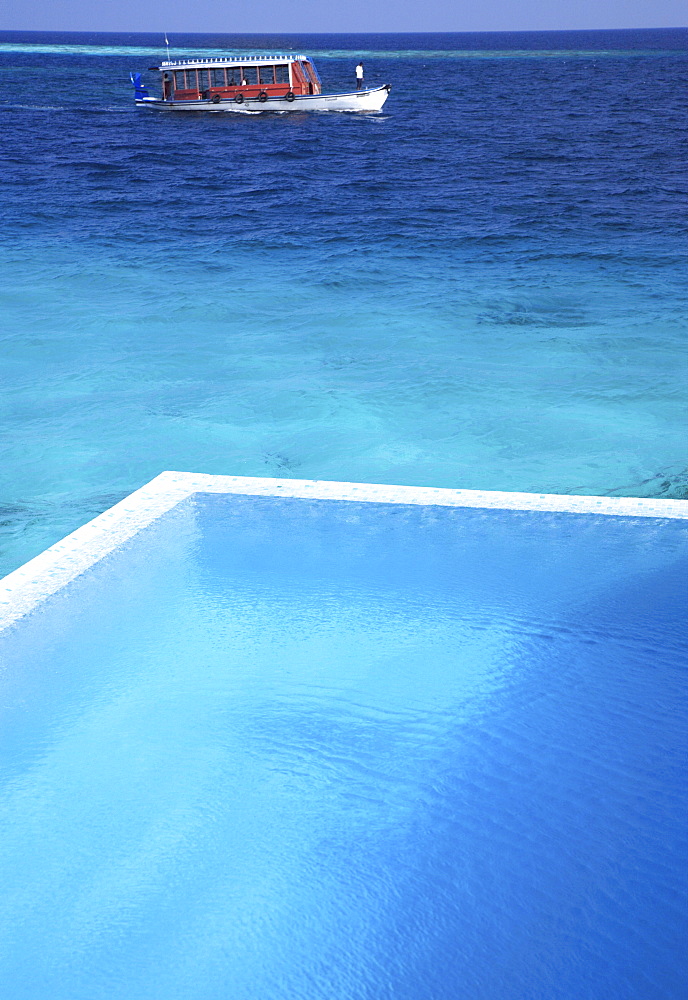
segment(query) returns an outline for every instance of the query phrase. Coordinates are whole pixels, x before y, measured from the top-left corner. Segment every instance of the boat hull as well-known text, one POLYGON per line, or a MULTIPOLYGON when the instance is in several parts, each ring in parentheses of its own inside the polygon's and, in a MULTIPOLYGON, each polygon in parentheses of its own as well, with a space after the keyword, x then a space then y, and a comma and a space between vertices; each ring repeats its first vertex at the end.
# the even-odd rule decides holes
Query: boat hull
POLYGON ((236 103, 233 98, 216 102, 211 99, 176 101, 148 97, 135 100, 136 107, 145 107, 171 111, 199 111, 219 113, 230 112, 256 112, 277 111, 282 112, 311 111, 375 112, 381 110, 389 94, 390 86, 386 85, 375 89, 358 91, 345 94, 295 96, 291 102, 284 97, 270 97, 261 103, 258 99, 246 99, 241 103, 236 103))

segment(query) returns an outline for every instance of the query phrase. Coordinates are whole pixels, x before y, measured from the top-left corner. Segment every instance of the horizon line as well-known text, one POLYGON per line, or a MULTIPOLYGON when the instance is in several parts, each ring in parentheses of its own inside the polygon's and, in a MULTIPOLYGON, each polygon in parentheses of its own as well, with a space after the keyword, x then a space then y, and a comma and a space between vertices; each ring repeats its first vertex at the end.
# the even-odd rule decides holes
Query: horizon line
MULTIPOLYGON (((270 31, 240 30, 228 31, 216 29, 205 31, 194 31, 178 29, 167 30, 167 34, 198 35, 259 35, 270 36, 274 34, 291 35, 485 35, 522 34, 571 34, 609 32, 666 31, 688 31, 688 25, 656 25, 639 27, 553 28, 512 28, 479 30, 475 29, 429 30, 416 31, 407 29, 399 31, 299 31, 274 29, 270 31)), ((0 34, 22 33, 27 34, 66 34, 124 34, 137 35, 160 34, 163 29, 158 28, 145 30, 82 28, 0 28, 0 34)))

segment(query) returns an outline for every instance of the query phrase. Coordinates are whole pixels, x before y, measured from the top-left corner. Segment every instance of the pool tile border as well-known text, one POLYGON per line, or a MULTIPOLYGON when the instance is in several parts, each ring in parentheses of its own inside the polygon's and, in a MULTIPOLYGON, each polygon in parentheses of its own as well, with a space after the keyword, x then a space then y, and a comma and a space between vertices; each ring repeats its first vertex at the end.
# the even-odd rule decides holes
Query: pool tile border
POLYGON ((688 500, 601 497, 398 486, 325 481, 240 477, 173 472, 163 472, 150 482, 11 573, 0 581, 0 631, 10 626, 159 517, 195 494, 206 493, 425 505, 657 518, 688 519, 688 500))

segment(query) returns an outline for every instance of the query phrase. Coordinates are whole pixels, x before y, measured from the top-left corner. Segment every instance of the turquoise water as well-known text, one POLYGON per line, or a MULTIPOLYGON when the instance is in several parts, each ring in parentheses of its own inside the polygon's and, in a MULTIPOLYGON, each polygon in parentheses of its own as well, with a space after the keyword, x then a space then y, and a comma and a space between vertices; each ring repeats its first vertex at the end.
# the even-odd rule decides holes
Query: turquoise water
POLYGON ((685 995, 687 914, 685 589, 688 535, 681 521, 202 496, 165 517, 34 612, 0 640, 0 957, 4 990, 12 1000, 299 998, 306 1000, 432 1000, 527 998, 531 1000, 679 1000, 685 995))
POLYGON ((492 489, 677 497, 685 495, 686 272, 685 85, 688 78, 688 32, 676 31, 493 36, 175 36, 172 54, 237 48, 317 51, 326 89, 350 88, 353 64, 363 51, 369 84, 393 84, 383 115, 160 117, 133 109, 127 73, 146 69, 161 53, 157 36, 0 35, 4 226, 0 239, 3 382, 0 449, 0 570, 8 571, 164 469, 492 489))

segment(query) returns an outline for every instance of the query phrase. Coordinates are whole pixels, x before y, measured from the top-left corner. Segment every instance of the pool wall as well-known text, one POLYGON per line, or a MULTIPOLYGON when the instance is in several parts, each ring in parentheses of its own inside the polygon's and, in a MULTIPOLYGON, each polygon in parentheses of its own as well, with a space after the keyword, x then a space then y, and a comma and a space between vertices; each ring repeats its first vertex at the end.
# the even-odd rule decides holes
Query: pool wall
POLYGON ((322 481, 222 476, 165 471, 147 484, 8 575, 0 583, 0 631, 7 628, 164 514, 195 494, 211 493, 253 496, 422 505, 654 518, 688 519, 688 500, 602 497, 399 486, 322 481))

